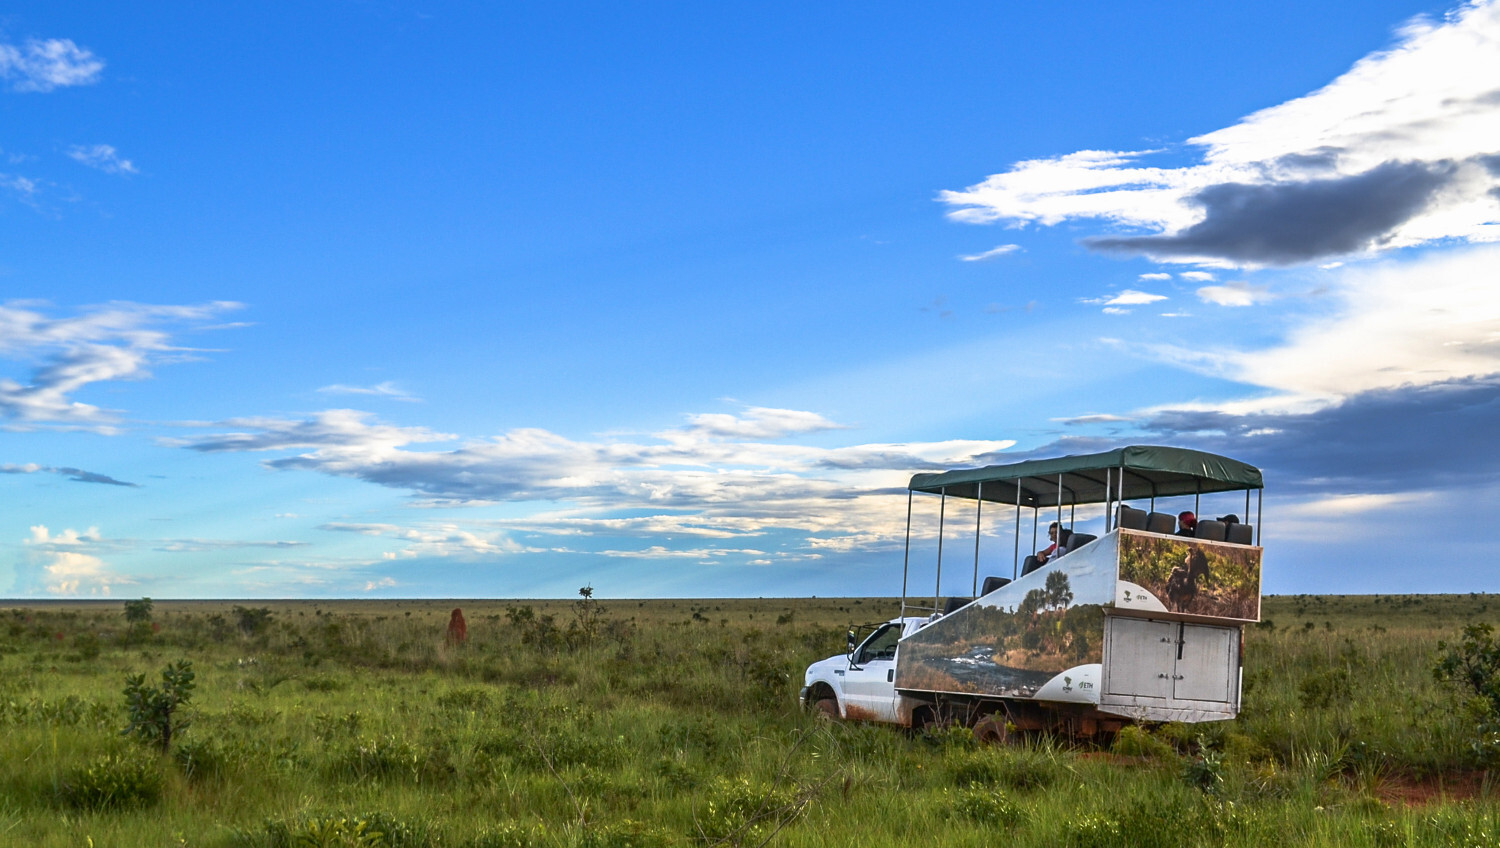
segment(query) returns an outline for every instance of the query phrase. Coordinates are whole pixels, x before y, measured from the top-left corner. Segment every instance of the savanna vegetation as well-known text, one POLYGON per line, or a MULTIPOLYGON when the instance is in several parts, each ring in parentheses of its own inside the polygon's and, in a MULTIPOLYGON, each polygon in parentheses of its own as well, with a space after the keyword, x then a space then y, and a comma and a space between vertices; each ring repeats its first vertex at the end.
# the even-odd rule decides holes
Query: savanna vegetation
POLYGON ((962 729, 936 727, 919 733, 817 720, 794 704, 804 665, 841 649, 847 624, 883 620, 896 611, 890 599, 605 601, 583 596, 571 602, 462 602, 467 633, 449 628, 452 602, 368 602, 0 604, 0 844, 36 846, 456 846, 879 846, 916 844, 1050 846, 1491 846, 1500 843, 1500 808, 1487 771, 1500 759, 1500 650, 1486 625, 1500 619, 1500 600, 1492 596, 1276 597, 1264 602, 1264 622, 1247 630, 1244 713, 1234 722, 1128 728, 1105 748, 1040 736, 1003 747, 981 747, 962 729))

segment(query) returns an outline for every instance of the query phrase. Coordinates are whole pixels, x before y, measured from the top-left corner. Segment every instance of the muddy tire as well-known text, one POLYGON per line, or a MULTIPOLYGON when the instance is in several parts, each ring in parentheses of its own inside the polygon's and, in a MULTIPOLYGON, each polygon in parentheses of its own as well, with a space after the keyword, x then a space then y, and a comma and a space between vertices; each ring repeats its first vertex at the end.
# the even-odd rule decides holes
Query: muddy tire
POLYGON ((829 697, 820 699, 814 704, 814 712, 820 718, 827 720, 837 720, 841 718, 838 702, 835 698, 829 697))
POLYGON ((973 727, 973 733, 975 738, 979 743, 989 745, 1002 745, 1010 741, 1012 734, 1007 727, 1007 718, 1002 714, 997 713, 980 719, 973 727))

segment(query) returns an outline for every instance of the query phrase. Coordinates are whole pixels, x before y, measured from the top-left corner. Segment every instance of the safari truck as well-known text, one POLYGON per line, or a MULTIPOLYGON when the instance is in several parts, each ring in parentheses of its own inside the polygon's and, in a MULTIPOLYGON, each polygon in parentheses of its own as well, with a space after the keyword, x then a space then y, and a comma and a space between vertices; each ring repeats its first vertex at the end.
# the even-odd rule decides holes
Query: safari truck
POLYGON ((940 720, 972 725, 980 738, 1003 738, 1010 730, 1045 730, 1083 736, 1114 733, 1130 720, 1198 722, 1233 718, 1240 708, 1243 626, 1259 620, 1262 556, 1259 535, 1263 485, 1260 469, 1226 457, 1174 447, 1132 446, 1101 453, 918 475, 910 479, 900 615, 862 635, 850 630, 847 653, 814 663, 806 671, 801 703, 834 717, 917 727, 940 720), (936 581, 933 596, 911 596, 913 569, 913 507, 920 497, 924 504, 936 499, 936 581), (974 576, 970 596, 941 599, 946 524, 973 528, 974 576), (1011 542, 1012 575, 979 577, 985 538, 1011 542), (1059 529, 1055 554, 1022 557, 1023 517, 1030 511, 1031 550, 1036 550, 1039 524, 1054 517, 1059 529), (1175 509, 1200 514, 1203 505, 1238 508, 1243 491, 1243 511, 1183 529, 1175 509), (1096 522, 1097 534, 1079 532, 1080 523, 1096 522))

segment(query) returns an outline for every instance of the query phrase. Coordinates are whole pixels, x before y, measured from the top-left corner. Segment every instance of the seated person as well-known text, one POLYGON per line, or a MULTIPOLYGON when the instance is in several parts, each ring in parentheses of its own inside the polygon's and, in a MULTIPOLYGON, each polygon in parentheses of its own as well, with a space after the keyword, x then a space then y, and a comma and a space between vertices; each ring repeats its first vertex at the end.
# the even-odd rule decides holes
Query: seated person
POLYGON ((1195 514, 1190 511, 1183 511, 1178 515, 1179 529, 1176 535, 1178 536, 1191 538, 1195 537, 1197 521, 1195 514))
POLYGON ((1238 524, 1240 520, 1236 513, 1219 517, 1217 520, 1227 525, 1238 524))
POLYGON ((1058 522, 1052 522, 1048 529, 1048 537, 1052 544, 1035 555, 1038 563, 1044 565, 1050 560, 1062 556, 1067 552, 1065 547, 1071 534, 1069 530, 1061 528, 1058 522))

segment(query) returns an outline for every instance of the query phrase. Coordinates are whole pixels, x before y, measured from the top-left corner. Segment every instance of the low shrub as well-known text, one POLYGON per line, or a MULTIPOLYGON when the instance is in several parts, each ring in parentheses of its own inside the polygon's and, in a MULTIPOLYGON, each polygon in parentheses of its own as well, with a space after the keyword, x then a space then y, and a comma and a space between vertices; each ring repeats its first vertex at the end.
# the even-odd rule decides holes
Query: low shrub
POLYGON ((959 791, 948 797, 948 815, 952 818, 967 820, 987 827, 1013 828, 1025 819, 1025 810, 997 791, 975 787, 959 791))
POLYGON ((88 765, 76 768, 65 774, 59 786, 59 799, 66 807, 93 811, 140 807, 153 805, 159 801, 164 787, 164 777, 156 759, 134 752, 105 754, 88 765))
POLYGON ((1166 759, 1176 755, 1172 746, 1154 736, 1138 725, 1128 725, 1120 730, 1112 747, 1114 753, 1124 756, 1131 756, 1166 759))

